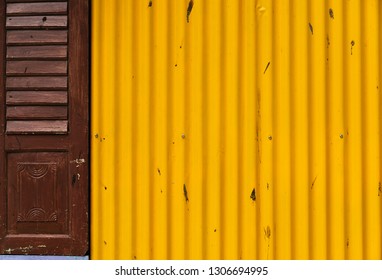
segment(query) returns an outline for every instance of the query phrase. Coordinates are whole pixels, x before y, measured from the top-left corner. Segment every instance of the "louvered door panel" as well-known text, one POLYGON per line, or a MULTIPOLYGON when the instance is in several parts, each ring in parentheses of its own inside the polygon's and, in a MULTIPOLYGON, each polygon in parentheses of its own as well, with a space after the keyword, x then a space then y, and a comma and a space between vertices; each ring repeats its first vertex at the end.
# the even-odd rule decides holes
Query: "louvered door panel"
POLYGON ((87 251, 88 245, 88 71, 88 0, 15 1, 0 0, 0 51, 2 66, 0 70, 1 112, 0 117, 0 214, 0 254, 43 254, 82 255, 87 251))
MULTIPOLYGON (((38 92, 48 100, 54 100, 55 91, 67 91, 68 82, 67 77, 67 53, 63 54, 61 50, 53 47, 68 48, 68 27, 67 2, 49 2, 45 3, 8 3, 6 9, 6 44, 7 48, 6 55, 7 59, 6 68, 6 91, 16 91, 20 99, 24 94, 28 95, 32 91, 38 92), (37 55, 33 55, 39 48, 51 48, 49 52, 41 52, 37 55), (15 48, 22 48, 24 54, 14 55, 15 48)), ((24 99, 23 104, 7 104, 6 115, 6 131, 10 134, 45 134, 49 133, 56 134, 67 133, 68 128, 67 121, 67 100, 59 106, 54 102, 46 102, 42 108, 35 105, 41 105, 38 99, 24 99)))

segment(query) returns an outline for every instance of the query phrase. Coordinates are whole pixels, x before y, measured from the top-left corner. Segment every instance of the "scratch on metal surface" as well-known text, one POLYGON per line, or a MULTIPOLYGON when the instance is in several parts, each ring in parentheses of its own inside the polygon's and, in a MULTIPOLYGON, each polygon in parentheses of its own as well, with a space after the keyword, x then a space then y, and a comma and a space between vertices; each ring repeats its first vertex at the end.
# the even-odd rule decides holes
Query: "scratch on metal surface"
POLYGON ((316 175, 311 185, 311 189, 312 189, 316 181, 318 175, 316 175))
POLYGON ((183 191, 186 202, 188 202, 189 201, 188 194, 186 186, 186 184, 184 184, 183 187, 183 191))
POLYGON ((189 18, 193 8, 194 2, 193 0, 190 0, 188 5, 187 12, 187 22, 189 22, 189 18))
POLYGON ((258 5, 257 8, 258 12, 262 14, 266 11, 266 8, 264 6, 258 5))
POLYGON ((310 29, 312 36, 313 34, 313 27, 311 23, 309 21, 309 29, 310 29))
POLYGON ((264 70, 263 74, 265 74, 270 65, 270 60, 266 66, 265 70, 264 70))

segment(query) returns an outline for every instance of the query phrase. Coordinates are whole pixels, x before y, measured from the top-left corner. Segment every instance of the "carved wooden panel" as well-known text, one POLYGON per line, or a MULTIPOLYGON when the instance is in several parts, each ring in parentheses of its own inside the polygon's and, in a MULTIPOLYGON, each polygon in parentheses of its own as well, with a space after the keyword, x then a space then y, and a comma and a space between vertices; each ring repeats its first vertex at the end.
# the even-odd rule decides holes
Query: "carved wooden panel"
POLYGON ((68 166, 67 154, 60 152, 30 152, 28 153, 10 153, 8 156, 8 178, 9 182, 8 186, 8 227, 9 233, 15 234, 26 233, 66 233, 68 229, 68 177, 67 170, 68 166))

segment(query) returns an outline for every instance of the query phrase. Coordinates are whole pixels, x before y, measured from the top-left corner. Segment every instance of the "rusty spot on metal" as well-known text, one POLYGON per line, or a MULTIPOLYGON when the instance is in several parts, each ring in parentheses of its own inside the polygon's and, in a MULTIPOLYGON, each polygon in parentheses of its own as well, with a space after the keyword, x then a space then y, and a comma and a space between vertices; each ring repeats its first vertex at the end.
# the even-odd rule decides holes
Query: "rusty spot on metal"
POLYGON ((269 239, 271 235, 271 230, 269 226, 266 227, 268 228, 264 228, 264 231, 265 237, 269 239))
POLYGON ((380 181, 379 183, 378 192, 378 196, 382 196, 382 184, 380 181))
POLYGON ((311 189, 313 189, 313 187, 317 179, 317 176, 319 175, 316 175, 311 185, 311 189))
POLYGON ((270 61, 269 61, 266 66, 265 70, 264 70, 263 74, 265 74, 270 65, 270 61))
POLYGON ((312 36, 313 34, 313 27, 311 23, 309 21, 309 29, 310 29, 312 36))
POLYGON ((153 4, 151 0, 150 0, 148 4, 148 7, 152 7, 152 3, 153 4))
POLYGON ((355 42, 353 39, 351 42, 351 54, 352 56, 352 51, 355 44, 355 42))
POLYGON ((268 182, 267 185, 267 190, 269 190, 270 186, 268 182))
POLYGON ((253 200, 251 201, 256 201, 256 192, 254 187, 251 193, 250 198, 253 200))
POLYGON ((188 202, 189 201, 188 194, 186 186, 186 184, 184 184, 183 187, 183 191, 186 202, 188 202))
POLYGON ((214 232, 217 232, 217 229, 214 229, 214 232))
POLYGON ((187 12, 187 22, 189 22, 190 15, 192 11, 194 3, 194 1, 192 0, 190 0, 188 5, 187 12))
POLYGON ((158 167, 157 170, 157 171, 159 175, 161 175, 161 171, 158 167))
POLYGON ((334 19, 334 14, 333 9, 330 8, 329 10, 329 14, 331 19, 334 19))

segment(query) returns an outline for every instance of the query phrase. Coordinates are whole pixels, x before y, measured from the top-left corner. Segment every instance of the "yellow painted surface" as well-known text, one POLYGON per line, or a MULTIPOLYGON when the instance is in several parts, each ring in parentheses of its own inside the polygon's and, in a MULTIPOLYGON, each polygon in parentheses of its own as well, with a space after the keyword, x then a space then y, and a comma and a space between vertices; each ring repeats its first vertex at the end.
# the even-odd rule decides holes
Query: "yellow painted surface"
POLYGON ((305 0, 207 0, 175 0, 136 1, 132 0, 93 0, 92 5, 92 26, 91 159, 91 259, 382 259, 381 109, 380 85, 382 4, 377 0, 305 0))

